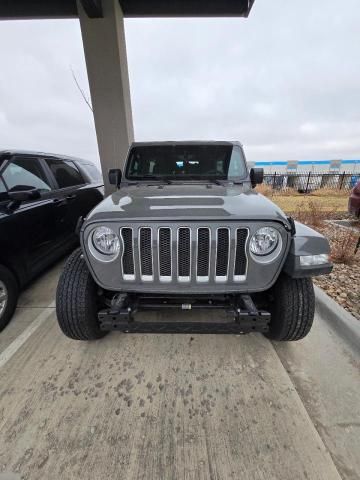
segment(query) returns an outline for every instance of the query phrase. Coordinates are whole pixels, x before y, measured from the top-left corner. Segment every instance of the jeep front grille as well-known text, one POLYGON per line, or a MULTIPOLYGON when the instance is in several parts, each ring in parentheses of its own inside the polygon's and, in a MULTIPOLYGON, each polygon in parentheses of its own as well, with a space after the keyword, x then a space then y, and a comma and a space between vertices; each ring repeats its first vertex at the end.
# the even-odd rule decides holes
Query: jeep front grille
POLYGON ((229 264, 229 228, 219 228, 217 231, 217 236, 216 251, 217 249, 216 258, 216 280, 222 282, 227 280, 229 264))
POLYGON ((184 283, 194 282, 199 283, 214 282, 218 283, 235 282, 242 282, 246 280, 247 266, 246 246, 248 235, 248 228, 224 227, 219 228, 209 227, 186 226, 172 227, 156 227, 142 226, 137 228, 127 227, 121 228, 122 250, 122 276, 125 281, 138 280, 149 282, 161 282, 184 283))
POLYGON ((122 263, 122 267, 124 279, 129 280, 134 280, 135 278, 134 264, 133 249, 133 232, 131 228, 121 228, 121 236, 123 247, 122 263))
POLYGON ((171 237, 172 237, 170 228, 159 228, 159 238, 158 242, 159 250, 159 273, 161 281, 171 281, 172 273, 172 264, 171 257, 172 259, 171 248, 172 248, 171 243, 171 237))
POLYGON ((139 254, 140 258, 140 263, 141 279, 147 281, 153 280, 153 263, 152 240, 152 229, 147 227, 148 228, 140 228, 139 254))
POLYGON ((190 281, 191 259, 191 233, 190 228, 183 227, 178 229, 177 257, 178 269, 178 281, 190 281))
POLYGON ((199 228, 197 231, 197 281, 201 282, 205 282, 209 280, 210 268, 210 247, 211 249, 210 240, 210 228, 199 228))
POLYGON ((236 252, 235 256, 234 277, 235 281, 242 278, 246 273, 246 266, 247 261, 246 257, 243 253, 245 249, 248 232, 246 229, 237 229, 236 234, 236 252))

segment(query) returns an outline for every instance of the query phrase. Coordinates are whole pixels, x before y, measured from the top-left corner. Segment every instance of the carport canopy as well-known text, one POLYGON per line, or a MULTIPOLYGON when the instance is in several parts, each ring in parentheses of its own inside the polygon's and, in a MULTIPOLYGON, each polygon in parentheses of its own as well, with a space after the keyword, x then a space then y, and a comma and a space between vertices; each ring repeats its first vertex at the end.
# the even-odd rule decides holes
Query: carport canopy
MULTIPOLYGON (((122 166, 130 144, 134 138, 124 26, 124 17, 247 17, 255 0, 0 0, 0 20, 70 18, 79 18, 80 22, 97 138, 102 171, 107 193, 111 190, 107 177, 108 169, 122 166)), ((26 145, 18 145, 17 148, 26 148, 26 145)))
MULTIPOLYGON (((185 17, 194 16, 198 17, 215 16, 248 16, 254 0, 118 0, 124 17, 185 17)), ((4 19, 49 18, 70 18, 78 16, 77 0, 2 0, 0 3, 0 18, 4 19)), ((93 18, 99 18, 103 16, 102 4, 101 0, 80 0, 84 8, 88 15, 93 18)))

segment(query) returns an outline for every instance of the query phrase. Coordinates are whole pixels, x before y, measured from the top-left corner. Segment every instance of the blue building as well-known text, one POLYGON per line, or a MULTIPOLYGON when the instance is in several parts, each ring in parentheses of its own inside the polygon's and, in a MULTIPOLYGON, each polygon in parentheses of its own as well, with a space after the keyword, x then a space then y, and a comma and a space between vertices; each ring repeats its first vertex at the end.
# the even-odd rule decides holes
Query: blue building
POLYGON ((275 173, 304 173, 308 172, 321 173, 351 173, 360 174, 360 160, 342 160, 307 160, 271 161, 248 162, 249 166, 263 167, 266 174, 275 173))

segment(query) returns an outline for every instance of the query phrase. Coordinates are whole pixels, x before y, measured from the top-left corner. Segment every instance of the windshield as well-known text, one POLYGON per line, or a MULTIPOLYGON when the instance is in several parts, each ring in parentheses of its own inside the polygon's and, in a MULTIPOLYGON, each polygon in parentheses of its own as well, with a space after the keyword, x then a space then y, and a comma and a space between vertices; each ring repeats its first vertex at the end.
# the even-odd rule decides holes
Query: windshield
POLYGON ((160 179, 185 180, 205 180, 209 179, 220 180, 231 180, 244 179, 247 174, 246 164, 242 150, 239 146, 229 144, 227 145, 208 144, 200 145, 183 145, 159 145, 137 146, 133 147, 130 152, 127 164, 126 173, 126 178, 130 180, 160 179))

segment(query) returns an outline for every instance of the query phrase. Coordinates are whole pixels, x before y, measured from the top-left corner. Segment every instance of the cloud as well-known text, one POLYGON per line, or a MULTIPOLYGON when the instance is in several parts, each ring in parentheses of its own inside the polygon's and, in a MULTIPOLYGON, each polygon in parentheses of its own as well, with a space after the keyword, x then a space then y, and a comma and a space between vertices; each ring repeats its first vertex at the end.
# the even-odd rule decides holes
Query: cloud
MULTIPOLYGON (((281 0, 256 0, 249 19, 126 19, 126 33, 136 140, 165 139, 237 139, 244 143, 249 160, 271 160, 315 158, 360 158, 360 63, 357 50, 360 43, 360 11, 357 0, 347 0, 345 9, 335 0, 295 0, 288 2, 281 0)), ((48 21, 0 22, 0 147, 27 148, 72 154, 98 161, 95 131, 91 113, 78 92, 71 75, 71 65, 84 89, 89 91, 78 20, 55 20, 48 21)))
POLYGON ((0 22, 0 62, 1 66, 0 83, 0 149, 11 148, 37 150, 76 155, 98 161, 98 154, 93 119, 90 111, 83 101, 72 78, 70 66, 72 66, 81 84, 88 88, 86 71, 78 20, 54 21, 30 21, 0 22))
POLYGON ((357 46, 360 42, 360 10, 355 0, 348 2, 346 8, 339 10, 339 3, 332 0, 293 2, 256 0, 249 19, 132 20, 127 22, 128 49, 136 134, 140 139, 167 138, 221 138, 238 139, 244 142, 249 160, 304 158, 360 157, 360 138, 356 140, 360 124, 360 62, 357 58, 357 46), (303 125, 311 125, 317 136, 310 137, 303 125))

